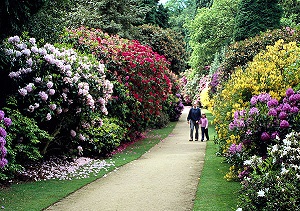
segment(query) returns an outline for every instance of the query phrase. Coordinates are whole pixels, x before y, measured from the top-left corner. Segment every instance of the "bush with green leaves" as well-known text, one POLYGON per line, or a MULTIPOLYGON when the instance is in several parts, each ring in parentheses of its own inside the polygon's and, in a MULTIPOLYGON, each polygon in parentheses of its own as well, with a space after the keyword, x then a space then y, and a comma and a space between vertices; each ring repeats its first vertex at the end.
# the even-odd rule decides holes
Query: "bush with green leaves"
POLYGON ((8 103, 9 109, 7 106, 4 110, 11 118, 13 123, 9 129, 9 133, 6 140, 7 153, 7 157, 8 163, 4 168, 0 170, 0 181, 11 179, 15 177, 24 167, 28 163, 40 160, 43 156, 41 153, 42 143, 50 141, 54 138, 44 130, 40 129, 36 121, 32 118, 27 117, 21 114, 17 107, 16 102, 11 98, 8 103))
POLYGON ((134 38, 140 41, 144 45, 150 45, 154 52, 156 52, 161 55, 164 55, 170 63, 170 70, 175 73, 178 74, 184 71, 187 66, 186 62, 188 57, 188 54, 185 49, 186 45, 182 36, 178 33, 170 29, 163 29, 159 27, 150 25, 144 25, 137 27, 138 33, 134 38))
POLYGON ((233 34, 234 39, 237 41, 243 40, 250 37, 254 37, 256 35, 269 29, 275 29, 280 27, 280 21, 282 13, 282 9, 278 3, 278 0, 267 1, 263 0, 240 0, 238 4, 238 11, 235 17, 235 26, 233 34))
POLYGON ((90 141, 82 142, 80 146, 82 149, 82 155, 91 157, 97 155, 107 156, 109 154, 119 146, 124 139, 127 132, 125 128, 121 126, 120 121, 121 123, 122 119, 110 118, 105 117, 103 118, 98 114, 91 114, 93 120, 92 124, 85 122, 85 128, 83 131, 79 131, 90 141))

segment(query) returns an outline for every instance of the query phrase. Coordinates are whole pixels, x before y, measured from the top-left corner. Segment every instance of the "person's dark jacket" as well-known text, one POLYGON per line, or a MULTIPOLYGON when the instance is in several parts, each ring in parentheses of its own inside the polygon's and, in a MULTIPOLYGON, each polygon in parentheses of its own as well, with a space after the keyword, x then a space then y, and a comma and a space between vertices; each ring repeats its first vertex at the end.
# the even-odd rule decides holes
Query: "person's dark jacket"
POLYGON ((191 120, 195 121, 199 121, 201 117, 201 112, 200 108, 196 107, 198 108, 194 108, 194 107, 190 109, 187 119, 187 121, 191 120))

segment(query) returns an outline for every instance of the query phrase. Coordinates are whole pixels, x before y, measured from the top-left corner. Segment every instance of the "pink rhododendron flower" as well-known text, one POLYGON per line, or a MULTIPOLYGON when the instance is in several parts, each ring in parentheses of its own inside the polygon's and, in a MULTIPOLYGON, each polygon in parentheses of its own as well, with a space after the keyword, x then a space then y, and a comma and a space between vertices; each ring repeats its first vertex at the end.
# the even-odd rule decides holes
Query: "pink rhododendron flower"
POLYGON ((47 84, 47 88, 49 89, 53 87, 53 82, 52 81, 48 81, 47 84))
POLYGON ((76 136, 76 132, 73 130, 71 130, 70 133, 71 136, 74 137, 76 136))
POLYGON ((23 97, 27 95, 28 92, 27 91, 25 88, 22 88, 18 90, 19 94, 23 96, 23 97))
POLYGON ((46 101, 48 99, 48 95, 43 91, 39 92, 39 95, 43 101, 46 101))
POLYGON ((47 113, 46 117, 47 121, 51 120, 52 117, 50 113, 47 113))

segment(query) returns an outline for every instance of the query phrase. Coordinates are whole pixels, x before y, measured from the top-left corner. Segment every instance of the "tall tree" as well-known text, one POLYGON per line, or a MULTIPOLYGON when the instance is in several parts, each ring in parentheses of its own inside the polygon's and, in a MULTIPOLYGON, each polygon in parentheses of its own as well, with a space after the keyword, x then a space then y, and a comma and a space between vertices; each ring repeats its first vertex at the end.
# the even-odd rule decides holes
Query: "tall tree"
POLYGON ((190 45, 189 46, 190 36, 188 31, 184 26, 184 25, 192 21, 194 18, 196 14, 198 9, 204 6, 203 2, 213 1, 211 0, 169 0, 165 5, 168 10, 169 16, 170 16, 169 20, 170 28, 171 28, 179 33, 184 37, 186 45, 185 48, 186 48, 186 52, 190 53, 192 51, 190 45))
POLYGON ((147 10, 141 5, 142 0, 91 0, 87 1, 77 0, 55 0, 53 1, 48 1, 40 11, 32 17, 26 26, 25 30, 29 31, 33 35, 38 38, 42 38, 46 41, 55 42, 62 30, 67 27, 70 28, 77 28, 83 25, 92 28, 98 28, 110 34, 118 34, 122 37, 131 38, 135 25, 142 25, 147 10))
POLYGON ((208 8, 212 6, 213 2, 213 0, 196 0, 196 4, 197 8, 201 8, 206 7, 208 8))
POLYGON ((209 65, 213 61, 215 53, 219 51, 222 47, 227 45, 232 42, 232 35, 234 27, 234 18, 237 12, 237 7, 238 1, 234 0, 218 0, 213 3, 212 8, 203 8, 199 10, 194 20, 187 24, 186 25, 189 31, 191 37, 190 42, 191 47, 193 51, 189 62, 192 68, 196 70, 205 70, 203 66, 209 65))
POLYGON ((1 0, 0 3, 0 32, 1 30, 0 39, 2 39, 10 35, 16 34, 20 34, 22 30, 21 31, 22 26, 31 16, 32 15, 37 12, 40 8, 47 0, 26 1, 14 0, 1 0))
POLYGON ((238 7, 238 13, 235 19, 236 25, 235 23, 234 38, 237 41, 243 40, 247 38, 252 37, 256 35, 269 29, 274 29, 280 27, 280 21, 282 13, 282 9, 278 4, 278 0, 241 0, 238 7))
POLYGON ((157 26, 146 24, 138 27, 139 34, 134 38, 140 41, 143 45, 147 45, 152 47, 153 51, 165 56, 170 63, 170 68, 174 73, 178 74, 182 72, 186 69, 186 63, 188 56, 185 50, 185 45, 183 36, 177 32, 171 29, 164 29, 157 26))
POLYGON ((159 2, 159 0, 143 0, 143 6, 148 9, 144 22, 146 24, 152 24, 156 26, 158 26, 162 28, 166 28, 169 27, 168 20, 169 22, 169 16, 168 11, 162 4, 158 4, 159 2))

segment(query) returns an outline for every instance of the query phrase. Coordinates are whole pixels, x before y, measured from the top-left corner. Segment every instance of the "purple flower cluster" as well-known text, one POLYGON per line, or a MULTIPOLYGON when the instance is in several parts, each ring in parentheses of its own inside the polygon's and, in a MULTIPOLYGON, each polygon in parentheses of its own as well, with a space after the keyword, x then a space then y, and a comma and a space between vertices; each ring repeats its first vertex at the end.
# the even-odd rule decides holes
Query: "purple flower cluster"
POLYGON ((5 146, 6 145, 6 141, 5 139, 7 135, 6 128, 8 128, 12 123, 11 119, 7 117, 5 117, 5 112, 1 110, 0 111, 0 168, 3 168, 8 162, 6 158, 5 158, 7 154, 7 150, 5 146))
POLYGON ((253 106, 257 104, 259 102, 263 102, 261 103, 265 102, 268 102, 272 99, 270 95, 267 93, 263 93, 257 96, 253 96, 250 101, 251 105, 253 106))
POLYGON ((229 125, 229 130, 231 130, 231 131, 235 129, 241 129, 245 127, 245 110, 241 110, 243 111, 236 111, 234 114, 234 119, 229 125))
POLYGON ((218 72, 216 72, 212 75, 210 84, 209 84, 211 88, 212 93, 215 93, 217 90, 217 88, 220 83, 220 73, 218 72))
MULTIPOLYGON (((281 129, 284 129, 289 128, 291 123, 289 122, 293 117, 299 113, 300 105, 300 93, 295 93, 293 89, 289 87, 286 91, 286 96, 280 104, 277 99, 271 98, 270 94, 264 93, 257 96, 253 96, 250 102, 253 107, 249 110, 249 115, 256 113, 252 111, 258 111, 260 110, 255 107, 258 103, 262 103, 267 105, 267 116, 272 119, 273 117, 274 121, 273 123, 276 127, 277 124, 281 129)), ((265 140, 269 139, 267 135, 263 132, 261 136, 261 140, 265 140)), ((260 113, 256 112, 257 116, 260 113)))
POLYGON ((242 143, 237 144, 239 145, 233 144, 231 145, 229 149, 229 153, 233 155, 237 153, 242 151, 242 145, 243 147, 242 143))
MULTIPOLYGON (((287 89, 285 98, 280 102, 276 99, 272 98, 269 94, 265 93, 252 97, 250 102, 252 106, 248 109, 235 112, 233 121, 229 125, 229 130, 238 134, 245 150, 246 154, 248 149, 255 147, 255 150, 249 150, 253 152, 246 156, 252 156, 254 152, 260 153, 260 156, 265 156, 266 147, 283 137, 292 130, 299 131, 299 123, 300 93, 296 93, 292 88, 287 89)), ((232 144, 228 150, 228 154, 229 156, 233 155, 240 150, 236 144, 232 144)))

